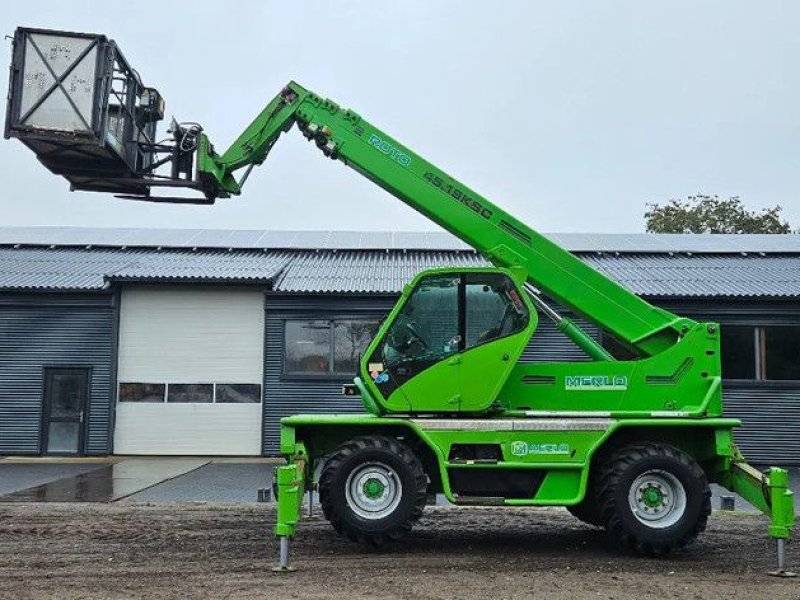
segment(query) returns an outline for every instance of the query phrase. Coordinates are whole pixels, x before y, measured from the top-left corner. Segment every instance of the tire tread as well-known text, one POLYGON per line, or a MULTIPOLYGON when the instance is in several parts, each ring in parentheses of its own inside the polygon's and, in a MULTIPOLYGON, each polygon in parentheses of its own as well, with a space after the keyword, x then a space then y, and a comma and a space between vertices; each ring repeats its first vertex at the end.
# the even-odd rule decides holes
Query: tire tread
POLYGON ((671 445, 652 442, 642 442, 623 447, 612 454, 599 473, 598 497, 602 522, 612 540, 624 549, 647 555, 663 555, 691 544, 706 528, 708 518, 711 512, 711 493, 704 471, 688 454, 671 445), (702 482, 702 495, 699 515, 687 533, 676 539, 668 541, 654 542, 637 535, 624 526, 617 504, 617 488, 624 473, 633 464, 641 459, 667 457, 679 462, 690 469, 691 477, 702 482))
POLYGON ((394 438, 383 435, 368 435, 351 439, 340 446, 326 461, 319 479, 319 496, 324 515, 338 533, 354 542, 376 546, 381 546, 389 542, 397 541, 410 532, 414 524, 422 515, 427 498, 427 477, 419 460, 407 445, 394 438), (379 450, 393 454, 411 471, 415 483, 413 508, 407 517, 381 532, 366 532, 353 526, 345 519, 341 509, 334 500, 335 496, 333 489, 336 475, 346 461, 356 454, 370 450, 379 450))

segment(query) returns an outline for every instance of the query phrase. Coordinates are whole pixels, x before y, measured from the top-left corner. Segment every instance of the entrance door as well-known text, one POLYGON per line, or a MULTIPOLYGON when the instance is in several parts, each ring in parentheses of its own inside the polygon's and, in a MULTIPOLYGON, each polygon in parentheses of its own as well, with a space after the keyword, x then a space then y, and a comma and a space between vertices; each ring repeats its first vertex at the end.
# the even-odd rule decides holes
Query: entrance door
POLYGON ((44 400, 42 432, 42 448, 44 454, 83 455, 84 445, 84 419, 86 411, 90 372, 89 368, 44 368, 44 400))

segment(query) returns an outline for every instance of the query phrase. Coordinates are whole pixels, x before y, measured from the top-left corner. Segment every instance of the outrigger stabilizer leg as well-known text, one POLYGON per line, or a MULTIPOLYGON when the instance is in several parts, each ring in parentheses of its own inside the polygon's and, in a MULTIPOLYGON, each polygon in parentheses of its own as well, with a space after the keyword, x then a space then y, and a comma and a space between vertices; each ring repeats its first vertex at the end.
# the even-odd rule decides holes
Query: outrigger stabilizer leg
POLYGON ((785 548, 786 540, 780 538, 776 540, 777 544, 777 570, 769 572, 769 575, 780 577, 797 577, 796 573, 791 571, 787 571, 785 567, 786 561, 785 548))
POLYGON ((769 535, 776 540, 777 558, 777 570, 769 571, 769 575, 780 577, 796 577, 797 574, 786 569, 786 542, 790 537, 795 521, 795 514, 793 493, 788 487, 788 471, 780 468, 771 468, 765 475, 745 462, 734 462, 731 469, 731 489, 771 518, 769 535))
POLYGON ((792 491, 788 489, 788 472, 783 469, 771 468, 769 475, 769 488, 773 513, 773 522, 770 528, 770 535, 776 539, 777 561, 777 570, 768 572, 770 575, 780 577, 796 577, 797 573, 786 570, 786 543, 790 535, 795 515, 792 491), (777 524, 774 516, 776 512, 783 512, 784 520, 777 524))
POLYGON ((293 571, 294 567, 290 566, 289 561, 289 554, 290 538, 287 536, 279 536, 280 546, 279 565, 272 570, 278 572, 284 572, 293 571))
POLYGON ((279 564, 272 571, 283 573, 291 572, 296 569, 290 565, 289 553, 290 549, 290 541, 293 537, 299 517, 302 503, 304 484, 304 463, 299 463, 277 467, 276 478, 278 504, 277 509, 277 522, 275 528, 275 534, 280 543, 279 558, 279 564))

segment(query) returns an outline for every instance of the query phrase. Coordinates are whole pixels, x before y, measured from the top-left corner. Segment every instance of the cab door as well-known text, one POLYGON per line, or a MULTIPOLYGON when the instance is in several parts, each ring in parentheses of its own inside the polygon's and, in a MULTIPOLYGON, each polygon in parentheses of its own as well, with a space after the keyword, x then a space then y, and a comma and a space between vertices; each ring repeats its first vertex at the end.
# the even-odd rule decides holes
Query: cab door
POLYGON ((465 412, 485 410, 492 404, 526 345, 536 324, 536 313, 531 311, 511 277, 501 272, 482 271, 465 273, 463 280, 464 341, 463 350, 459 357, 460 363, 459 393, 460 397, 460 410, 465 412))

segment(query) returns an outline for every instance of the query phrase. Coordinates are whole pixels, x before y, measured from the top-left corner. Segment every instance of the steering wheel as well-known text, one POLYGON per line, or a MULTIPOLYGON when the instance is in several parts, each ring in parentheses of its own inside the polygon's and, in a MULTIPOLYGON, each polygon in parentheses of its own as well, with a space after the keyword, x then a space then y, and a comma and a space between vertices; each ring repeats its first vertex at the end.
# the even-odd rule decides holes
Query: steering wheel
POLYGON ((428 349, 428 345, 422 337, 416 330, 411 323, 406 323, 405 325, 407 329, 413 336, 422 346, 424 350, 428 349))

